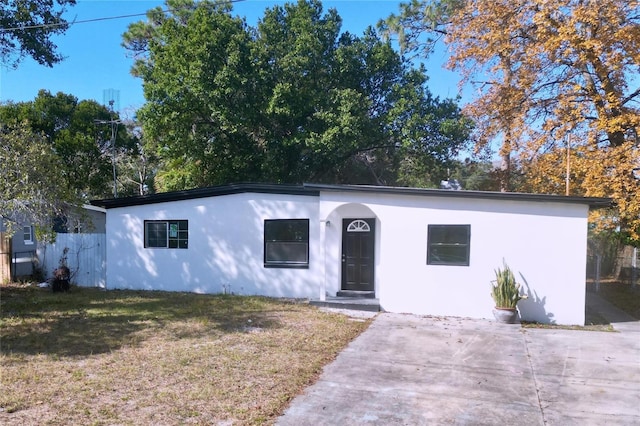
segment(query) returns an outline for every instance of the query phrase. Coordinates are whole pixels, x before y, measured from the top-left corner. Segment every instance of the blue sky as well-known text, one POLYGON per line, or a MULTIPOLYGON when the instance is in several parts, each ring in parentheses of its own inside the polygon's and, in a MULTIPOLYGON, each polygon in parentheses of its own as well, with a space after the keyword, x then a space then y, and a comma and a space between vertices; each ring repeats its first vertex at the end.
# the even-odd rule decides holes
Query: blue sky
MULTIPOLYGON (((119 92, 119 110, 126 116, 131 116, 144 102, 141 80, 130 76, 132 60, 121 46, 121 36, 131 22, 145 19, 144 15, 127 18, 75 24, 65 34, 54 38, 59 52, 67 58, 52 68, 41 66, 29 58, 20 63, 17 69, 0 68, 0 102, 33 100, 41 88, 54 93, 61 91, 81 99, 94 99, 102 104, 106 90, 113 89, 119 92)), ((324 9, 336 8, 343 21, 343 30, 360 35, 367 26, 376 24, 379 20, 399 10, 399 0, 343 0, 323 2, 324 9)), ((84 20, 142 13, 151 8, 163 5, 163 1, 139 0, 78 0, 77 5, 69 10, 66 16, 68 20, 84 20)), ((441 97, 455 97, 458 93, 458 76, 442 68, 446 58, 445 49, 440 49, 425 62, 430 80, 428 85, 434 94, 441 97)), ((269 0, 246 0, 234 4, 234 14, 246 17, 249 25, 255 25, 265 9, 286 2, 269 0)))

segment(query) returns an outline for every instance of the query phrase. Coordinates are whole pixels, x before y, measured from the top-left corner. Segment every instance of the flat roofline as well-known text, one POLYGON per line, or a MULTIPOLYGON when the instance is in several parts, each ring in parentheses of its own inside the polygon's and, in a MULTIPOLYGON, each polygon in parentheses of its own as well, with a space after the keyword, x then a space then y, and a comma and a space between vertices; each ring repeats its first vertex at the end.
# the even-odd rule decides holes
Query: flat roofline
POLYGON ((337 185, 315 184, 304 184, 304 187, 320 191, 333 192, 366 192, 382 194, 396 194, 432 197, 468 198, 481 199, 504 200, 546 202, 579 204, 588 205, 594 208, 603 208, 612 206, 612 202, 611 198, 593 197, 567 196, 548 194, 538 194, 511 192, 478 191, 458 190, 431 189, 423 188, 378 186, 362 185, 337 185))
POLYGON ((237 183, 210 187, 168 192, 139 196, 109 199, 95 200, 89 201, 93 205, 107 209, 168 202, 244 193, 282 194, 289 195, 318 196, 320 191, 299 185, 281 184, 245 183, 237 183))
POLYGON ((282 184, 246 183, 237 183, 217 186, 139 196, 112 199, 92 200, 91 205, 106 209, 160 203, 244 193, 255 193, 312 196, 319 196, 321 192, 359 192, 383 194, 408 195, 426 197, 440 197, 503 200, 544 202, 578 204, 587 205, 593 208, 603 208, 612 206, 612 200, 608 198, 568 196, 545 194, 535 194, 525 193, 431 189, 407 187, 374 186, 368 185, 336 185, 307 183, 300 185, 282 184))

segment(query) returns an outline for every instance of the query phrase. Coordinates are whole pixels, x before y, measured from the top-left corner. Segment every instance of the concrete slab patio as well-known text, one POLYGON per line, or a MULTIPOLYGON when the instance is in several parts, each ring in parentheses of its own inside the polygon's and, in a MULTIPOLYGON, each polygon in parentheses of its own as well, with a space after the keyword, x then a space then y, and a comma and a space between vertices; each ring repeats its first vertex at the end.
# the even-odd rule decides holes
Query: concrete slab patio
POLYGON ((640 424, 640 323, 626 322, 621 333, 547 329, 524 329, 517 325, 505 325, 486 320, 428 317, 384 313, 377 316, 369 329, 351 343, 324 371, 319 381, 294 400, 276 424, 283 425, 363 425, 486 424, 567 425, 640 424))

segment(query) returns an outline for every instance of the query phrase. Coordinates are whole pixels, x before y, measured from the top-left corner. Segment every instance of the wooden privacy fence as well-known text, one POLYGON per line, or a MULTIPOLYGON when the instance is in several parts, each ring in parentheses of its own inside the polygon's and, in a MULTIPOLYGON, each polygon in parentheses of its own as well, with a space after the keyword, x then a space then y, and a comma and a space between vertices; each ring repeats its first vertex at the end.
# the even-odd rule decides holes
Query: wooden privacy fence
POLYGON ((0 232, 0 282, 7 282, 11 280, 11 246, 9 237, 4 232, 0 232))
POLYGON ((106 234, 70 234, 58 233, 54 244, 39 244, 38 251, 38 258, 47 278, 51 277, 53 272, 60 264, 61 258, 66 257, 66 264, 71 272, 71 282, 84 287, 106 287, 106 234))

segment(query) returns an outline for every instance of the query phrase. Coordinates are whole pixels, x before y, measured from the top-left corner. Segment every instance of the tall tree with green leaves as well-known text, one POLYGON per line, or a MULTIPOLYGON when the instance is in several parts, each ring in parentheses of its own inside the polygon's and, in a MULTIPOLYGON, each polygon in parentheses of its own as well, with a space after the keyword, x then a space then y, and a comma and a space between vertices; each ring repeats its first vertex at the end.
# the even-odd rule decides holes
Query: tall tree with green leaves
POLYGON ((70 25, 62 16, 69 6, 74 6, 77 0, 0 0, 0 58, 2 63, 8 66, 16 67, 23 58, 30 57, 40 64, 51 67, 56 63, 60 62, 63 58, 60 54, 56 52, 57 47, 50 38, 54 35, 64 33, 70 25))
POLYGON ((27 123, 14 120, 9 120, 0 125, 0 173, 2 177, 0 181, 0 218, 8 229, 12 231, 20 227, 23 221, 27 220, 31 223, 42 225, 48 224, 56 214, 60 214, 68 203, 74 204, 76 200, 73 193, 69 191, 63 170, 57 166, 58 158, 52 147, 43 135, 34 131, 27 123))
MULTIPOLYGON (((254 29, 241 18, 233 16, 230 5, 208 1, 168 0, 167 7, 172 13, 166 14, 159 8, 148 11, 148 21, 133 24, 124 35, 124 45, 137 58, 132 73, 142 78, 147 102, 139 112, 146 135, 162 162, 155 181, 159 190, 180 189, 238 181, 301 182, 408 183, 418 169, 448 161, 465 144, 471 123, 462 116, 454 101, 441 101, 431 95, 426 86, 427 78, 423 69, 414 69, 370 28, 362 37, 341 32, 341 20, 335 9, 324 13, 320 1, 302 1, 269 8, 254 29)), ((423 185, 432 185, 432 176, 420 169, 421 178, 413 180, 423 185)))
POLYGON ((60 92, 54 95, 43 89, 33 101, 0 104, 0 121, 27 123, 34 133, 43 136, 57 157, 50 167, 56 167, 65 177, 64 181, 70 190, 86 201, 92 198, 105 198, 112 194, 113 179, 112 166, 113 154, 117 156, 132 148, 133 142, 124 125, 118 123, 114 152, 112 144, 112 130, 110 122, 119 118, 112 111, 92 100, 79 100, 74 96, 60 92))

